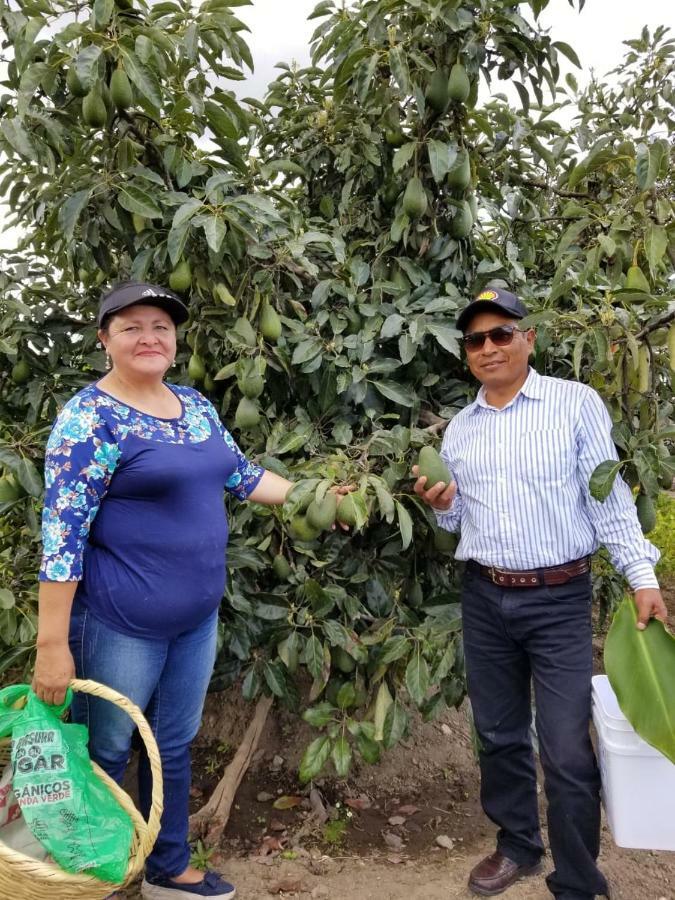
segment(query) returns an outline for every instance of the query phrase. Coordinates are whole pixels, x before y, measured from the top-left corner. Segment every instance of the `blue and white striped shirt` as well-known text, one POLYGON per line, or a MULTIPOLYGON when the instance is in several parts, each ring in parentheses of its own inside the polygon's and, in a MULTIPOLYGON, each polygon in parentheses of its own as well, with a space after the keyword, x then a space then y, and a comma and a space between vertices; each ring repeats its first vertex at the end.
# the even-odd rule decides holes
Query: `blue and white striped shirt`
POLYGON ((643 537, 631 491, 619 476, 605 502, 594 501, 589 492, 589 477, 600 462, 618 458, 611 436, 611 419, 597 392, 580 383, 542 376, 532 370, 517 396, 500 410, 488 404, 482 387, 476 400, 455 416, 446 429, 441 454, 457 483, 458 491, 450 511, 436 513, 439 524, 448 531, 462 531, 456 558, 509 569, 524 570, 559 565, 594 553, 602 543, 608 550, 615 568, 625 576, 632 588, 659 587, 653 570, 660 552, 643 537))

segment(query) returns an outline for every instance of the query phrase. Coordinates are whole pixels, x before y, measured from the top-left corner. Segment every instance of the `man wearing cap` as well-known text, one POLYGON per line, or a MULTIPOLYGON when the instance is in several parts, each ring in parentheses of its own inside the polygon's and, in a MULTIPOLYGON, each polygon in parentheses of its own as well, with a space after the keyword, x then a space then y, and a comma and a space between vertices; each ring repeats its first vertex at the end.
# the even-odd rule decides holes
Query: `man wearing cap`
POLYGON ((633 590, 642 629, 652 615, 664 621, 667 614, 653 570, 660 553, 642 535, 630 489, 619 476, 605 503, 591 498, 588 481, 597 464, 618 457, 611 436, 611 420, 599 396, 587 385, 538 375, 527 363, 535 341, 534 331, 518 325, 529 312, 521 300, 507 290, 496 288, 483 291, 457 318, 470 371, 482 383, 477 398, 449 422, 440 452, 452 475, 451 485, 439 483, 426 492, 423 476, 415 482, 415 492, 434 510, 441 528, 462 533, 455 557, 466 562, 462 598, 463 632, 468 690, 479 740, 482 806, 498 829, 496 851, 472 869, 468 885, 476 895, 497 895, 522 877, 538 871, 544 850, 539 827, 535 763, 530 739, 531 683, 534 687, 538 741, 548 803, 548 836, 555 869, 545 880, 558 900, 585 900, 608 895, 607 881, 596 865, 600 831, 599 774, 589 734, 592 658, 590 557, 602 543, 633 590))

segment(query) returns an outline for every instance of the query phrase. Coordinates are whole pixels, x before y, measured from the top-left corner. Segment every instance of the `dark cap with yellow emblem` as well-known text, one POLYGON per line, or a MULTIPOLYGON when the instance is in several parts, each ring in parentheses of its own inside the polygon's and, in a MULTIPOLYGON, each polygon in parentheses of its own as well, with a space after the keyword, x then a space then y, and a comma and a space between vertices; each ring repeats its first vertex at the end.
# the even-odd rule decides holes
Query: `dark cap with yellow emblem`
POLYGON ((457 327, 460 331, 465 332, 470 320, 480 312, 495 311, 503 313, 515 319, 522 319, 529 314, 528 309, 520 299, 512 293, 501 288, 490 288, 484 290, 470 303, 463 309, 457 320, 457 327))

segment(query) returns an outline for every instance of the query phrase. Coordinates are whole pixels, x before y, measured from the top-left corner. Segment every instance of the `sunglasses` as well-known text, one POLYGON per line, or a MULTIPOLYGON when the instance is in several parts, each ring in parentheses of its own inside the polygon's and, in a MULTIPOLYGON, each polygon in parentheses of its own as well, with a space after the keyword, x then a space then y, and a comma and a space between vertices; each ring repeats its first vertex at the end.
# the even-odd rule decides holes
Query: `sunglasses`
POLYGON ((489 338, 492 344, 497 347, 504 347, 511 344, 516 333, 526 333, 517 328, 515 325, 501 325, 485 331, 478 331, 469 333, 463 336, 462 343, 467 351, 478 351, 484 347, 486 339, 489 338))

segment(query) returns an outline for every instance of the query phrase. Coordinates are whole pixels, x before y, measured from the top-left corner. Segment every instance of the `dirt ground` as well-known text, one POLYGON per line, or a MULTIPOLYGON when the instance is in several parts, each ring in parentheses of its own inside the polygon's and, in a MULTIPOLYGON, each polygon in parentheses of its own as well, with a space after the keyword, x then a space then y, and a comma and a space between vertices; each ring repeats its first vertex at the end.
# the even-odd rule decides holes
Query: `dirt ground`
MULTIPOLYGON (((465 708, 448 712, 432 724, 417 723, 410 738, 389 752, 377 768, 362 766, 346 783, 327 778, 316 783, 321 799, 332 817, 325 826, 317 825, 309 802, 295 781, 298 761, 310 732, 296 718, 280 713, 269 719, 258 753, 241 787, 221 846, 212 851, 207 863, 235 882, 241 900, 267 900, 272 897, 323 898, 356 898, 360 900, 443 900, 472 897, 466 886, 468 871, 494 848, 494 828, 480 810, 478 776, 465 708), (276 810, 273 803, 281 796, 298 805, 276 810)), ((611 882, 613 900, 675 900, 675 853, 618 849, 604 823, 600 864, 611 882)), ((251 710, 232 693, 210 695, 199 742, 195 752, 194 805, 196 810, 208 796, 239 741, 251 710)), ((543 880, 552 863, 548 855, 543 873, 516 884, 502 896, 516 900, 546 900, 551 897, 543 880)), ((139 898, 137 890, 127 890, 126 898, 139 898)), ((542 819, 545 823, 545 806, 542 795, 542 819)))
MULTIPOLYGON (((479 803, 479 783, 466 702, 459 711, 449 710, 432 723, 414 722, 410 736, 385 755, 378 767, 357 766, 346 782, 329 777, 315 781, 319 799, 331 817, 325 825, 318 824, 307 792, 298 785, 296 775, 302 751, 316 733, 296 717, 280 710, 269 716, 258 750, 240 787, 221 845, 206 850, 207 863, 236 884, 240 900, 266 900, 295 897, 299 900, 470 900, 466 877, 474 865, 494 850, 495 828, 483 814, 479 803)), ((209 695, 199 738, 194 749, 193 813, 207 800, 240 742, 253 710, 236 689, 209 695)), ((675 900, 675 853, 621 849, 613 841, 603 813, 600 865, 610 881, 612 900, 675 900)), ((509 900, 551 900, 544 879, 553 866, 548 853, 542 873, 519 882, 502 895, 509 900)), ((670 584, 663 590, 670 613, 669 626, 675 633, 675 586, 670 584)), ((602 671, 603 634, 594 639, 595 671, 602 671)), ((542 836, 547 844, 545 799, 540 789, 542 836)), ((122 893, 127 900, 141 900, 137 885, 122 893)))

